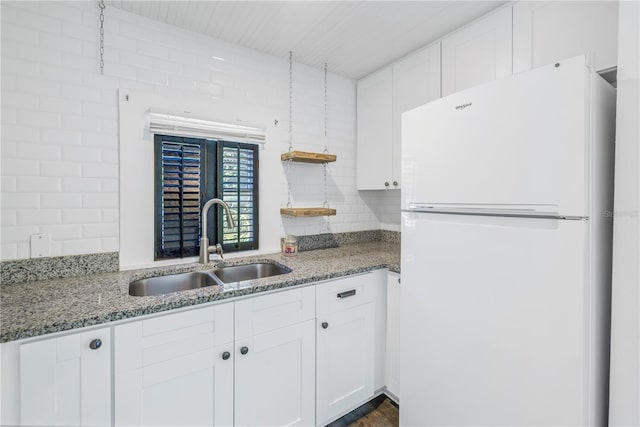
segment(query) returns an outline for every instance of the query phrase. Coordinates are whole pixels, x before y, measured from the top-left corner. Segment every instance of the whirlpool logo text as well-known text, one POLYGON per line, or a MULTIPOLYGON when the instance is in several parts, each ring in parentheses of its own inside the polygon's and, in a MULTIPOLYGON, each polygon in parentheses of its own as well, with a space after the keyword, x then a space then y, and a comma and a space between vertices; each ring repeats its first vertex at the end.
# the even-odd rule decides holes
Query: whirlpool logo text
POLYGON ((473 103, 470 102, 466 103, 459 105, 454 108, 457 110, 464 110, 466 108, 471 106, 472 104, 473 103))

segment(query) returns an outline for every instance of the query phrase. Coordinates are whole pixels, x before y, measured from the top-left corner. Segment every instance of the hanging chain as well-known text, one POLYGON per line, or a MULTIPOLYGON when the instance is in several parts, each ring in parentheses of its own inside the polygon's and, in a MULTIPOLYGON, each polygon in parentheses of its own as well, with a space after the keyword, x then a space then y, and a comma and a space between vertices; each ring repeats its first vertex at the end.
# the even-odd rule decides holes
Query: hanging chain
POLYGON ((293 147, 293 137, 292 114, 293 107, 292 109, 293 97, 293 70, 292 51, 289 51, 289 146, 288 151, 292 151, 293 147))
POLYGON ((287 163, 287 173, 286 171, 287 181, 288 192, 287 199, 287 208, 291 208, 292 206, 292 202, 291 181, 291 172, 290 174, 292 160, 288 158, 287 163))
MULTIPOLYGON (((327 155, 328 151, 328 95, 327 86, 328 88, 327 79, 328 72, 327 69, 327 62, 324 65, 324 143, 325 143, 323 152, 327 155)), ((323 167, 324 189, 324 197, 323 208, 329 208, 328 195, 327 171, 328 167, 328 163, 324 162, 323 167)), ((326 224, 327 228, 329 219, 327 216, 326 224)))
POLYGON ((327 89, 327 62, 324 65, 324 143, 325 143, 323 152, 326 154, 328 153, 327 140, 327 136, 328 110, 327 106, 328 102, 327 89))
MULTIPOLYGON (((293 149, 293 137, 292 114, 293 90, 293 70, 292 51, 289 51, 289 145, 288 150, 290 153, 293 149)), ((287 161, 287 183, 288 189, 287 204, 287 208, 292 208, 291 182, 291 176, 290 172, 292 159, 290 157, 287 161)))
POLYGON ((324 162, 323 166, 324 184, 324 198, 323 207, 325 208, 329 208, 328 195, 327 173, 328 164, 324 162))
MULTIPOLYGON (((327 184, 327 172, 328 164, 324 162, 323 166, 324 178, 324 197, 323 208, 329 208, 327 184)), ((328 215, 324 217, 324 220, 321 225, 321 232, 330 233, 331 231, 330 218, 332 218, 328 215)))
POLYGON ((105 7, 104 0, 100 0, 99 6, 100 10, 100 61, 99 63, 101 75, 105 74, 104 73, 104 13, 105 7))

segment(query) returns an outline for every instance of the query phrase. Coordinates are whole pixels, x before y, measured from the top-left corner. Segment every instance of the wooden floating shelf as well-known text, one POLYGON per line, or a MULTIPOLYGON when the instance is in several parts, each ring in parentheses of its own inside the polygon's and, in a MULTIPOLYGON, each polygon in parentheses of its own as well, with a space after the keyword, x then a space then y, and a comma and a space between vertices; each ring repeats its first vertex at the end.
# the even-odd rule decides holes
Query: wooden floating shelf
POLYGON ((290 160, 295 162, 310 163, 326 163, 335 162, 337 159, 337 155, 320 153, 297 151, 289 151, 281 155, 281 160, 286 161, 290 160))
POLYGON ((280 211, 281 215, 287 216, 298 217, 308 217, 331 216, 336 216, 336 209, 324 208, 281 208, 280 211))

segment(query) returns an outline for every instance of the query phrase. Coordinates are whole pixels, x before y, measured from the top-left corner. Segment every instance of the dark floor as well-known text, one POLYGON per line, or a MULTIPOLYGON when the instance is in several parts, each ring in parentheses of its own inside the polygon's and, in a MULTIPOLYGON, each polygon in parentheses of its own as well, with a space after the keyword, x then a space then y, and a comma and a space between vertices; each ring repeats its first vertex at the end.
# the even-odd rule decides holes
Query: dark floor
POLYGON ((395 427, 399 426, 399 412, 398 405, 385 395, 380 395, 372 400, 330 424, 326 427, 395 427))

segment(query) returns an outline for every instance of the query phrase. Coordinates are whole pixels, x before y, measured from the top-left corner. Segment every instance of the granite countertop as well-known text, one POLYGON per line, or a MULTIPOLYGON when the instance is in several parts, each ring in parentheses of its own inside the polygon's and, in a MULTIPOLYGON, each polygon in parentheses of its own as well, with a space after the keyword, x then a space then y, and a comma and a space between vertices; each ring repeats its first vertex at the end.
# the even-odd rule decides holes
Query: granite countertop
POLYGON ((384 268, 399 272, 400 264, 400 244, 381 241, 344 245, 334 248, 301 252, 295 257, 285 257, 279 253, 230 259, 205 265, 195 263, 112 273, 106 273, 14 284, 0 285, 0 343, 93 325, 199 304, 283 288, 384 268), (254 263, 261 261, 275 262, 291 268, 291 273, 250 281, 177 292, 159 296, 137 297, 128 295, 129 282, 142 278, 200 270, 210 270, 219 265, 236 265, 254 263))

